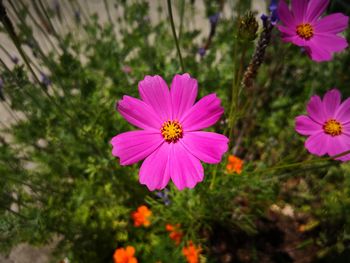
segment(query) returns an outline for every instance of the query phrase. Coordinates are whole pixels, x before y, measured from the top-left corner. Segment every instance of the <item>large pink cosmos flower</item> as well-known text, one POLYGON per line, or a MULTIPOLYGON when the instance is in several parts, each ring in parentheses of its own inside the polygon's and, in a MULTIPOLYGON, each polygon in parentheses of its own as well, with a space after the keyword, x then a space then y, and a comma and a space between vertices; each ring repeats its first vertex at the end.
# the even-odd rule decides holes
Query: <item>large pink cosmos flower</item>
MULTIPOLYGON (((341 104, 341 93, 336 89, 332 89, 325 94, 322 101, 319 96, 312 96, 307 106, 308 117, 304 115, 296 117, 295 124, 295 128, 297 132, 303 135, 309 136, 305 143, 305 146, 310 153, 320 156, 327 154, 331 156, 334 156, 347 151, 350 150, 350 98, 347 99, 341 104)), ((338 160, 345 161, 350 160, 350 154, 337 158, 338 160)))
POLYGON ((159 76, 147 76, 138 84, 141 100, 126 95, 118 104, 118 111, 128 122, 141 129, 120 134, 112 138, 111 143, 113 147, 112 154, 120 158, 121 165, 129 165, 145 159, 140 168, 139 177, 140 183, 145 185, 152 191, 156 189, 163 189, 171 179, 179 190, 186 188, 192 188, 199 182, 203 180, 204 172, 200 160, 207 163, 220 163, 223 154, 228 150, 228 139, 223 135, 211 132, 197 131, 214 125, 219 119, 225 110, 220 106, 220 101, 215 94, 207 95, 196 103, 197 89, 197 81, 188 74, 176 75, 173 79, 170 90, 164 80, 159 76))
POLYGON ((339 52, 345 49, 348 45, 347 40, 337 35, 347 28, 349 18, 341 13, 336 13, 320 18, 321 15, 325 10, 329 3, 329 0, 291 0, 291 12, 288 8, 288 6, 284 0, 280 0, 278 8, 278 14, 280 19, 283 23, 283 25, 278 25, 278 29, 281 31, 283 41, 292 43, 298 46, 304 47, 309 56, 315 61, 319 62, 332 60, 332 52, 339 52))

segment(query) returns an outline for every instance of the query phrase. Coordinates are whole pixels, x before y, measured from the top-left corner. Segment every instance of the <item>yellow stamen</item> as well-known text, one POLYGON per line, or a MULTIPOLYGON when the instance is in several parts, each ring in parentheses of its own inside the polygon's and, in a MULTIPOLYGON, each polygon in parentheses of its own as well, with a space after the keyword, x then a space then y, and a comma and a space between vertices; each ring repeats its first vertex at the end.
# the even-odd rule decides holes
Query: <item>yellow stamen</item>
POLYGON ((174 120, 176 121, 167 121, 163 124, 161 129, 161 133, 164 139, 169 143, 173 142, 174 143, 178 141, 179 139, 183 137, 183 130, 181 125, 178 121, 174 120))
POLYGON ((298 25, 296 28, 296 33, 302 38, 306 40, 310 40, 314 35, 314 30, 311 24, 307 23, 305 23, 298 25))
POLYGON ((341 123, 333 119, 329 119, 323 126, 324 132, 334 137, 342 134, 343 127, 341 123))

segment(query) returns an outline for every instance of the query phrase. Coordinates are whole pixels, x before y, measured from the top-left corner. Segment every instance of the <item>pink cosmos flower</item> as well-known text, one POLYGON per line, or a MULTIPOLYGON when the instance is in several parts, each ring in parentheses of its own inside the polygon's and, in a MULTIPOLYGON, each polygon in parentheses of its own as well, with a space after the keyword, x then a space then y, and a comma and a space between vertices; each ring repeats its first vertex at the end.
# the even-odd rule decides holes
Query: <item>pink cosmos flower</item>
POLYGON ((318 62, 332 60, 332 52, 339 52, 345 49, 348 45, 347 40, 337 35, 347 28, 349 18, 341 13, 336 13, 320 18, 321 14, 325 11, 329 3, 329 0, 291 0, 291 11, 289 10, 285 0, 280 0, 278 8, 278 15, 283 24, 284 25, 278 25, 278 29, 281 31, 283 41, 292 43, 300 47, 304 47, 311 59, 318 62))
MULTIPOLYGON (((341 104, 341 93, 336 89, 332 89, 325 94, 322 101, 319 96, 312 96, 307 106, 308 117, 304 115, 299 116, 295 119, 295 128, 297 132, 303 135, 309 136, 305 143, 305 146, 310 153, 320 156, 327 154, 331 156, 334 156, 350 150, 350 98, 347 99, 341 104)), ((350 154, 337 158, 338 160, 345 161, 350 160, 350 154)))
POLYGON ((207 163, 220 163, 223 154, 228 150, 228 139, 223 135, 211 132, 199 131, 199 130, 210 127, 218 121, 225 110, 220 106, 220 101, 215 94, 208 95, 195 103, 197 92, 197 81, 188 74, 174 76, 170 89, 160 76, 146 76, 138 85, 141 100, 126 95, 118 104, 118 111, 128 122, 141 129, 120 134, 112 138, 111 143, 113 147, 112 154, 120 158, 120 165, 130 165, 144 159, 139 172, 139 179, 141 184, 145 184, 149 190, 162 189, 166 186, 171 178, 178 189, 192 188, 199 182, 203 180, 204 172, 200 160, 207 163))

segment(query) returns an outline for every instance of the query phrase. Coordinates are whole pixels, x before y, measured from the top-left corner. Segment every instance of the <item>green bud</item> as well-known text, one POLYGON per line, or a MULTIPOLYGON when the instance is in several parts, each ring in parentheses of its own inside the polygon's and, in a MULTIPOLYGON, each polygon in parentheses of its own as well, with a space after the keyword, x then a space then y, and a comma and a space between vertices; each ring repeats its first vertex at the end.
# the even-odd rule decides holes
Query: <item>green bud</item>
POLYGON ((238 33, 238 39, 243 42, 248 41, 252 41, 256 39, 257 37, 257 33, 259 25, 258 24, 253 13, 253 12, 248 11, 242 18, 239 18, 238 33))

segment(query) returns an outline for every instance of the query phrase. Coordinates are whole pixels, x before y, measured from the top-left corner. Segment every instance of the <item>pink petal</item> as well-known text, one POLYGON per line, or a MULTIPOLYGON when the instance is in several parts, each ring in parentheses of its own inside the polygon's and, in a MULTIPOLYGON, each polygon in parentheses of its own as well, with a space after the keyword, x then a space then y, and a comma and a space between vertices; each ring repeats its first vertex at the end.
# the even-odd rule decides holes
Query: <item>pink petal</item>
POLYGON ((350 136, 350 122, 349 122, 345 124, 343 124, 343 130, 344 128, 343 132, 347 135, 350 136))
POLYGON ((185 133, 183 138, 181 141, 184 145, 186 149, 196 157, 202 161, 208 163, 218 163, 221 161, 223 154, 227 151, 228 147, 228 138, 225 136, 217 133, 209 132, 199 131, 197 132, 189 132, 185 133))
MULTIPOLYGON (((347 135, 343 134, 343 135, 332 137, 330 135, 328 149, 327 153, 331 156, 334 156, 345 152, 350 150, 350 137, 347 135)), ((336 160, 338 160, 345 161, 350 160, 350 154, 336 158, 336 160)))
POLYGON ((184 131, 193 131, 203 129, 211 126, 217 122, 220 118, 224 111, 224 108, 220 106, 220 100, 215 94, 211 94, 204 97, 200 100, 190 109, 185 114, 180 121, 182 124, 184 131))
POLYGON ((182 190, 185 188, 193 188, 197 183, 202 181, 204 177, 204 171, 202 165, 199 160, 185 149, 181 143, 177 143, 175 144, 171 144, 172 151, 171 156, 169 159, 169 169, 171 174, 171 178, 176 187, 180 190, 182 190))
POLYGON ((312 60, 317 62, 321 62, 328 61, 332 60, 332 53, 322 47, 322 43, 318 43, 314 41, 309 41, 308 46, 305 46, 305 51, 306 49, 307 53, 312 60))
POLYGON ((307 45, 307 41, 301 38, 297 35, 293 36, 282 36, 282 40, 285 42, 290 42, 300 47, 305 47, 307 45))
POLYGON ((349 17, 344 15, 341 13, 336 13, 324 17, 315 24, 315 29, 316 33, 323 33, 336 34, 344 31, 348 26, 349 21, 349 17))
POLYGON ((348 98, 342 103, 338 109, 335 114, 335 119, 345 124, 350 122, 350 98, 348 98))
POLYGON ((313 95, 315 96, 312 96, 307 106, 307 111, 309 116, 313 121, 317 122, 322 125, 323 125, 326 120, 327 122, 326 114, 325 116, 323 104, 319 96, 313 95))
POLYGON ((282 37, 292 37, 297 36, 295 28, 285 27, 286 26, 277 25, 278 29, 281 31, 282 35, 282 37))
POLYGON ((117 107, 120 114, 130 123, 142 129, 154 129, 159 130, 162 124, 162 122, 159 117, 150 106, 144 102, 138 99, 128 96, 123 96, 122 100, 118 102, 118 106, 117 107))
POLYGON ((278 28, 281 33, 282 40, 285 42, 290 42, 298 46, 302 47, 306 46, 308 41, 302 38, 297 35, 295 27, 286 27, 279 25, 277 25, 278 28))
POLYGON ((316 21, 322 14, 326 9, 329 3, 329 0, 310 0, 307 11, 306 20, 312 22, 316 21))
POLYGON ((334 118, 336 111, 338 108, 341 102, 341 95, 338 89, 332 89, 325 94, 323 98, 323 103, 325 111, 325 113, 327 117, 327 119, 334 118))
POLYGON ((303 47, 307 46, 308 42, 308 41, 302 38, 297 35, 292 39, 292 41, 291 42, 296 45, 298 46, 303 47))
POLYGON ((164 142, 161 146, 145 159, 141 166, 139 173, 139 179, 140 183, 146 185, 150 191, 159 190, 163 189, 168 183, 170 179, 170 171, 168 166, 168 162, 171 148, 170 149, 170 144, 164 142))
POLYGON ((172 82, 170 92, 172 103, 173 114, 172 119, 175 120, 179 120, 185 112, 192 107, 194 103, 197 96, 197 90, 198 92, 197 84, 197 80, 190 77, 188 73, 181 75, 175 75, 172 82))
POLYGON ((156 75, 157 76, 145 76, 144 80, 140 81, 138 86, 140 95, 143 101, 147 103, 160 117, 163 122, 171 119, 172 114, 171 113, 171 102, 170 93, 168 87, 166 83, 160 76, 156 75))
POLYGON ((333 34, 316 34, 310 42, 314 42, 318 44, 322 49, 326 50, 331 53, 335 52, 339 52, 347 48, 348 44, 347 40, 342 37, 333 34))
POLYGON ((120 158, 120 165, 129 165, 137 162, 145 158, 153 152, 164 140, 159 132, 149 131, 144 131, 136 130, 138 131, 133 131, 122 133, 112 138, 111 143, 113 147, 112 152, 113 155, 120 158))
POLYGON ((279 3, 277 13, 278 11, 279 17, 283 23, 285 25, 289 27, 295 28, 296 26, 296 22, 295 24, 294 18, 288 7, 288 6, 285 1, 286 0, 281 0, 279 3))
POLYGON ((304 18, 305 18, 308 6, 308 1, 310 0, 292 0, 292 11, 294 15, 296 23, 298 24, 301 22, 306 22, 304 18))
POLYGON ((322 132, 322 125, 314 121, 310 118, 308 116, 302 115, 295 118, 295 129, 299 134, 304 135, 311 135, 320 132, 322 132))
POLYGON ((321 156, 327 153, 329 144, 329 138, 332 137, 326 134, 322 131, 323 132, 316 133, 310 136, 305 142, 305 146, 306 148, 309 152, 318 156, 321 156))

